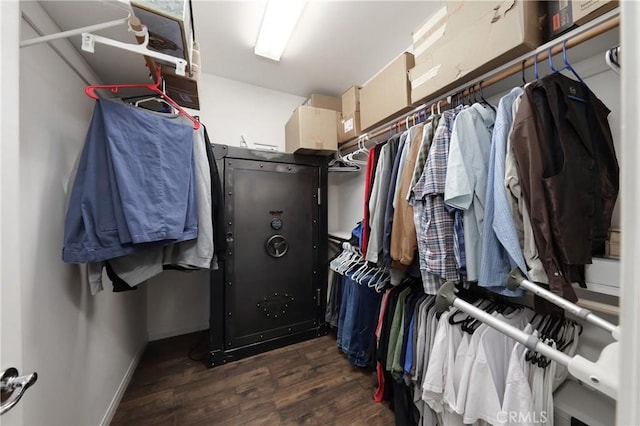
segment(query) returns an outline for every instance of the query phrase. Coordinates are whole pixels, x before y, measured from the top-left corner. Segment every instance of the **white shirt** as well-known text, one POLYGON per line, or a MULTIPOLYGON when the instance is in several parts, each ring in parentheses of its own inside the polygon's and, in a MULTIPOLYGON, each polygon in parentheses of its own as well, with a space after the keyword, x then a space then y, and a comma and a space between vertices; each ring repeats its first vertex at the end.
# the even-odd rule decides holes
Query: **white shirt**
POLYGON ((469 281, 477 281, 480 262, 485 201, 490 155, 492 132, 496 114, 490 107, 476 103, 458 114, 455 120, 451 136, 445 187, 445 203, 451 206, 464 211, 463 220, 467 276, 469 281))
MULTIPOLYGON (((554 422, 554 418, 553 414, 554 410, 553 397, 553 388, 556 371, 557 363, 553 361, 544 369, 543 392, 543 400, 542 404, 544 416, 540 413, 535 413, 539 416, 538 418, 543 426, 553 426, 554 422)), ((553 342, 549 345, 555 349, 557 344, 553 342)))
MULTIPOLYGON (((474 360, 476 355, 479 342, 483 334, 487 332, 490 328, 483 323, 472 335, 466 352, 464 356, 458 357, 461 370, 460 375, 458 391, 456 397, 456 403, 453 408, 457 413, 462 415, 464 412, 467 396, 467 391, 469 383, 469 379, 474 360)), ((459 368, 456 362, 456 370, 459 368)), ((456 377, 454 374, 454 381, 456 377)))
MULTIPOLYGON (((510 359, 505 386, 505 390, 502 405, 502 412, 507 413, 506 422, 505 424, 511 426, 528 426, 531 424, 520 420, 527 420, 526 415, 514 422, 509 422, 509 413, 533 413, 532 395, 528 379, 530 363, 525 358, 527 351, 526 347, 520 343, 516 343, 513 348, 510 359)), ((527 334, 531 334, 533 327, 529 323, 524 330, 527 334)))
POLYGON ((448 320, 451 311, 446 311, 440 318, 437 329, 427 368, 422 386, 422 399, 437 413, 443 413, 443 394, 447 375, 448 353, 450 346, 449 338, 453 340, 451 344, 457 348, 455 341, 459 344, 462 337, 462 332, 459 326, 450 324, 448 320))
MULTIPOLYGON (((498 413, 501 412, 508 366, 515 341, 495 329, 491 328, 484 332, 478 343, 477 352, 470 371, 467 393, 464 408, 464 423, 470 423, 481 419, 493 424, 498 424, 498 413)), ((523 310, 506 317, 498 314, 497 318, 520 329, 524 327, 529 319, 528 311, 523 310)))

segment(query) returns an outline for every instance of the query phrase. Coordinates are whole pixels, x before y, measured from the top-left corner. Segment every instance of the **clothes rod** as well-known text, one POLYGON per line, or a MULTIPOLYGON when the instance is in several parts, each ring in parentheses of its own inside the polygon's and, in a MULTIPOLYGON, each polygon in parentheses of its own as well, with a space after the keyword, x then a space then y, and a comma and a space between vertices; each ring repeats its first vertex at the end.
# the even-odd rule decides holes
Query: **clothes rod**
POLYGON ((566 49, 570 49, 605 33, 619 26, 620 22, 619 11, 613 11, 599 19, 603 21, 592 26, 586 25, 573 30, 578 34, 570 33, 564 37, 553 40, 525 56, 526 59, 517 60, 514 65, 508 67, 496 73, 485 79, 477 78, 462 86, 467 88, 463 90, 458 88, 444 96, 440 96, 428 99, 420 106, 388 122, 381 127, 376 128, 371 132, 366 132, 358 138, 340 145, 341 150, 349 149, 357 146, 360 138, 365 135, 371 140, 388 133, 395 128, 400 121, 417 119, 417 114, 432 107, 437 108, 438 104, 441 108, 450 105, 448 100, 451 96, 460 95, 465 97, 471 94, 480 93, 480 81, 483 89, 500 82, 513 75, 520 73, 523 69, 530 68, 536 61, 541 62, 548 58, 550 48, 552 56, 563 52, 563 42, 566 41, 566 49))
POLYGON ((25 47, 60 39, 67 38, 87 32, 97 31, 118 26, 125 24, 129 21, 130 17, 128 17, 100 24, 93 25, 48 35, 26 40, 20 42, 20 48, 25 47))
POLYGON ((567 367, 569 373, 581 381, 587 383, 595 389, 617 400, 619 384, 619 342, 610 343, 602 351, 599 358, 595 363, 579 355, 569 356, 563 352, 544 343, 537 337, 509 324, 456 296, 456 290, 454 282, 446 282, 439 290, 436 297, 436 308, 440 313, 452 306, 479 320, 488 326, 500 332, 531 350, 540 354, 567 367))
POLYGON ((612 334, 617 341, 620 335, 620 327, 596 315, 588 309, 579 306, 541 287, 526 279, 524 275, 518 268, 514 268, 509 274, 507 282, 507 287, 511 290, 515 290, 518 288, 523 288, 540 297, 556 305, 578 317, 603 329, 612 334))
POLYGON ((534 335, 529 334, 518 328, 463 300, 456 296, 456 290, 454 282, 450 281, 442 286, 439 290, 436 297, 436 309, 441 312, 452 306, 468 314, 525 346, 530 350, 538 353, 564 366, 568 366, 571 360, 570 356, 544 343, 534 335))

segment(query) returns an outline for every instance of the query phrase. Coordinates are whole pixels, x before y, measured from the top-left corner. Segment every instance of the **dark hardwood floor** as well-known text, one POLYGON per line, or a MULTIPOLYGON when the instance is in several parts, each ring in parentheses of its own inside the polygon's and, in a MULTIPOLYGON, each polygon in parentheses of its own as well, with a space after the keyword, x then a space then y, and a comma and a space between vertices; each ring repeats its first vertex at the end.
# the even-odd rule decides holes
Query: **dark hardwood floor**
POLYGON ((337 348, 333 337, 326 336, 258 355, 211 369, 205 367, 203 363, 189 360, 187 353, 201 337, 202 332, 150 343, 141 361, 114 417, 112 425, 288 425, 298 424, 321 425, 393 425, 394 416, 386 405, 374 403, 372 398, 375 388, 375 374, 351 366, 337 348))

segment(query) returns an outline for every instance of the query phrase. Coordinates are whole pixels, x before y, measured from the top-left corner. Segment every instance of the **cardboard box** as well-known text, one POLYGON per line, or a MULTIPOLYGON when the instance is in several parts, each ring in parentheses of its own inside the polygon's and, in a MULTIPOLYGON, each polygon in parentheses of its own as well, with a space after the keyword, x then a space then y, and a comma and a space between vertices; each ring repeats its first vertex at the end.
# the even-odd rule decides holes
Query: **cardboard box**
POLYGON ((357 86, 351 86, 342 96, 342 112, 345 113, 350 114, 360 110, 360 93, 361 87, 357 86))
POLYGON ((341 143, 348 141, 357 137, 360 135, 361 131, 360 112, 356 111, 349 114, 342 114, 340 119, 338 123, 338 142, 341 143))
POLYGON ((328 109, 333 111, 342 112, 342 102, 341 98, 330 96, 318 94, 312 94, 305 102, 303 105, 318 108, 328 109))
POLYGON ((161 67, 162 71, 162 76, 165 82, 165 88, 167 95, 173 99, 180 106, 196 110, 200 109, 199 101, 198 84, 197 79, 189 78, 185 76, 180 76, 175 74, 175 67, 163 66, 161 67))
POLYGON ((608 240, 613 243, 620 243, 621 241, 621 235, 620 228, 612 227, 609 231, 609 233, 608 240))
POLYGON ((337 139, 338 135, 337 122, 341 113, 327 109, 304 106, 298 106, 285 126, 285 145, 287 153, 310 154, 329 154, 337 151, 337 139))
POLYGON ((362 130, 367 130, 387 119, 397 116, 411 108, 411 90, 408 78, 408 70, 414 67, 414 56, 410 53, 405 52, 380 72, 360 90, 360 117, 362 130))
POLYGON ((606 241, 605 246, 605 254, 610 257, 619 258, 620 258, 620 243, 618 242, 612 242, 606 241))
POLYGON ((618 1, 610 0, 551 0, 546 2, 549 34, 549 39, 561 34, 576 26, 582 25, 618 6, 618 1))
POLYGON ((414 47, 416 65, 409 73, 412 90, 412 103, 418 103, 428 96, 436 96, 467 82, 537 47, 542 43, 543 33, 540 17, 545 13, 540 7, 541 2, 521 0, 493 1, 466 1, 449 2, 414 32, 414 47))

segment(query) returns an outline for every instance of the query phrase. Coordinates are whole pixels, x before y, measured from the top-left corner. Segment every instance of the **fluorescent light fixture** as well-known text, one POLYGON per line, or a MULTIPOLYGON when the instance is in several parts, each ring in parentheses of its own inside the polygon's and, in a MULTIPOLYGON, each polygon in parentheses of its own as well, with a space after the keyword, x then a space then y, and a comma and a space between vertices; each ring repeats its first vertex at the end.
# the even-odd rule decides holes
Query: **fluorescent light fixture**
POLYGON ((254 50, 255 54, 261 56, 277 61, 279 61, 306 3, 306 0, 268 0, 256 44, 254 50))

